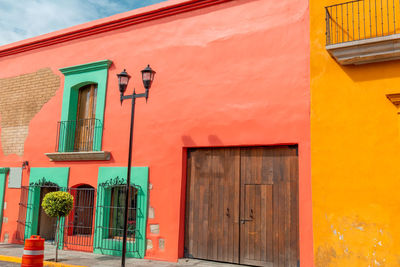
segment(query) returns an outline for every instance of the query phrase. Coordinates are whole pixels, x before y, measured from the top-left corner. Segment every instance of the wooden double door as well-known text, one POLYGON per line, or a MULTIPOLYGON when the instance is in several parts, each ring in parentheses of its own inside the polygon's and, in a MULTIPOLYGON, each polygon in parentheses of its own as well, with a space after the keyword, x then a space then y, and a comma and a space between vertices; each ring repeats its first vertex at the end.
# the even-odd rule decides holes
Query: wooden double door
POLYGON ((193 149, 188 151, 187 174, 186 220, 185 231, 185 256, 195 258, 258 266, 282 266, 297 267, 299 263, 298 184, 298 163, 297 148, 289 146, 273 147, 193 149))

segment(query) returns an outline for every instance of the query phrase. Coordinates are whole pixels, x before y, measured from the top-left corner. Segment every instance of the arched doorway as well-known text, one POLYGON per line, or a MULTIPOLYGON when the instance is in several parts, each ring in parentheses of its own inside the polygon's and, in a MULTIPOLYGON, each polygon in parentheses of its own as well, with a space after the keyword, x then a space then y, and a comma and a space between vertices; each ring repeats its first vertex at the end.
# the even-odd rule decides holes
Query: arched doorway
POLYGON ((95 188, 87 184, 83 184, 69 188, 69 191, 74 198, 74 205, 73 209, 67 219, 65 226, 66 227, 65 231, 64 244, 66 249, 85 251, 89 252, 93 251, 93 230, 95 193, 95 188))

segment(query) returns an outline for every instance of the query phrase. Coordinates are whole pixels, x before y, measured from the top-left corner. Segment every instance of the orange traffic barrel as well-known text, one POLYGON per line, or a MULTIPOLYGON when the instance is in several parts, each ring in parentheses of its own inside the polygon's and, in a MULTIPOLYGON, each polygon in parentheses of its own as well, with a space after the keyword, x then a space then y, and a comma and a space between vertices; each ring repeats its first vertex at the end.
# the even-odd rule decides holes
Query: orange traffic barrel
POLYGON ((43 266, 44 254, 44 243, 45 239, 41 238, 42 237, 36 235, 32 235, 31 238, 25 240, 25 245, 23 253, 21 267, 41 267, 43 266))

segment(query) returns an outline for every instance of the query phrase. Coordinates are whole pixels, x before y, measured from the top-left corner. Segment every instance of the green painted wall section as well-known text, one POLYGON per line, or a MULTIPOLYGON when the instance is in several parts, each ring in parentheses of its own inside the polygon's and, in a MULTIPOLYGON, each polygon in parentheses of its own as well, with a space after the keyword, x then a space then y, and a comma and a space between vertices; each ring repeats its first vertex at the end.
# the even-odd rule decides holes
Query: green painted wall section
MULTIPOLYGON (((97 84, 97 91, 96 112, 95 116, 99 123, 96 122, 95 129, 96 127, 95 133, 99 132, 93 142, 93 151, 101 151, 102 137, 102 133, 107 85, 108 74, 108 70, 113 61, 108 60, 99 61, 60 69, 60 70, 65 76, 62 108, 61 121, 76 121, 79 88, 85 85, 95 83, 97 84)), ((66 135, 76 132, 73 129, 64 129, 60 135, 59 140, 59 151, 62 152, 68 151, 67 146, 70 142, 66 135)))
MULTIPOLYGON (((30 175, 29 184, 39 183, 43 178, 47 181, 54 183, 58 185, 62 191, 66 190, 68 186, 69 171, 69 167, 59 167, 55 168, 30 168, 30 175)), ((40 203, 40 186, 30 186, 29 189, 27 207, 26 221, 25 232, 25 239, 37 234, 38 223, 40 203)), ((62 219, 60 223, 60 229, 61 237, 63 237, 63 231, 64 219, 62 219)), ((62 240, 60 240, 60 244, 62 244, 62 240)))
MULTIPOLYGON (((112 255, 117 256, 121 256, 122 246, 122 240, 113 240, 107 239, 107 234, 105 229, 109 224, 109 208, 100 208, 104 206, 108 207, 111 199, 111 193, 107 190, 102 191, 99 185, 117 177, 124 180, 126 183, 127 171, 127 167, 99 167, 98 184, 98 189, 96 215, 94 241, 94 253, 112 255)), ((135 240, 135 242, 127 242, 127 251, 137 251, 135 252, 127 252, 127 257, 143 258, 145 254, 146 244, 146 232, 148 203, 148 167, 132 167, 131 172, 131 185, 139 186, 137 204, 137 215, 136 222, 137 230, 135 240)))
POLYGON ((1 168, 0 166, 0 233, 1 233, 3 218, 4 199, 6 182, 6 176, 9 170, 9 168, 1 168))

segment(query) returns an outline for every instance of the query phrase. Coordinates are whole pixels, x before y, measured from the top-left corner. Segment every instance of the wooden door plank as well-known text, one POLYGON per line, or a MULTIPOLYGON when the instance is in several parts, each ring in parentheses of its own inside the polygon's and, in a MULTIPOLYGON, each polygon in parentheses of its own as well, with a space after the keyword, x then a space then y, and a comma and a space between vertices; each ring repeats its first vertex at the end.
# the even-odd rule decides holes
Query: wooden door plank
MULTIPOLYGON (((193 254, 192 252, 193 257, 198 257, 201 255, 198 250, 199 244, 199 237, 201 237, 201 235, 199 235, 199 223, 201 219, 200 214, 201 216, 200 212, 198 212, 201 206, 200 199, 201 194, 203 193, 200 184, 200 180, 198 179, 197 178, 200 172, 200 167, 199 165, 195 163, 194 166, 195 166, 193 176, 192 175, 193 180, 194 192, 195 190, 194 199, 194 207, 193 211, 194 213, 193 222, 194 226, 193 235, 193 254)), ((195 162, 201 160, 201 154, 197 151, 194 158, 195 162)))
POLYGON ((261 184, 273 184, 273 176, 274 178, 273 171, 273 149, 269 148, 264 148, 263 151, 262 155, 262 159, 261 168, 262 168, 261 173, 261 184))
POLYGON ((291 251, 290 246, 291 242, 292 214, 291 209, 292 211, 291 204, 292 206, 291 199, 291 185, 290 187, 291 181, 291 161, 293 149, 288 148, 286 154, 284 158, 285 182, 284 181, 285 201, 285 238, 284 242, 285 252, 285 266, 292 266, 290 261, 291 251))
POLYGON ((231 190, 230 183, 230 177, 229 166, 226 165, 226 158, 229 158, 230 154, 229 153, 230 149, 223 150, 224 156, 222 160, 222 170, 224 176, 221 182, 221 187, 223 188, 223 192, 221 195, 223 205, 222 206, 222 214, 223 220, 222 239, 223 237, 221 248, 221 260, 225 262, 232 262, 231 256, 232 254, 228 252, 231 246, 229 233, 230 223, 230 214, 228 213, 229 207, 229 191, 231 190))
POLYGON ((239 262, 242 263, 242 260, 246 252, 245 251, 247 248, 247 244, 245 238, 243 235, 245 225, 240 221, 244 218, 245 214, 245 205, 246 205, 245 201, 243 201, 245 197, 245 189, 244 187, 246 176, 244 173, 245 169, 245 163, 247 150, 245 148, 241 148, 239 157, 240 159, 240 170, 239 191, 240 197, 239 204, 240 208, 239 215, 239 236, 238 234, 239 240, 239 262))
POLYGON ((279 262, 278 266, 281 267, 285 267, 285 248, 284 244, 285 238, 285 215, 286 211, 285 204, 285 200, 284 187, 282 182, 278 182, 278 190, 279 206, 278 204, 279 210, 277 215, 279 218, 279 224, 278 228, 279 234, 278 244, 279 248, 279 262))
POLYGON ((252 180, 252 184, 261 184, 263 179, 262 178, 262 172, 263 154, 264 148, 254 148, 256 149, 252 149, 253 153, 252 168, 252 176, 253 174, 252 180))
POLYGON ((216 240, 218 222, 217 218, 218 214, 217 215, 218 209, 218 202, 217 204, 218 196, 217 183, 215 179, 214 168, 214 156, 215 150, 211 151, 212 158, 209 171, 210 174, 209 177, 210 190, 209 195, 210 202, 209 209, 209 222, 208 241, 209 246, 208 249, 208 253, 207 258, 213 260, 217 260, 217 244, 216 246, 217 238, 216 240))
MULTIPOLYGON (((283 243, 284 245, 284 252, 285 250, 284 257, 285 255, 284 262, 284 266, 291 266, 289 261, 290 259, 290 224, 291 220, 290 193, 290 182, 284 182, 283 184, 284 204, 285 208, 284 209, 284 239, 283 243)), ((287 180, 289 180, 289 177, 287 177, 287 180)))
POLYGON ((235 234, 237 236, 239 226, 237 217, 239 212, 239 203, 236 204, 235 198, 239 199, 239 194, 235 194, 235 186, 236 180, 239 181, 238 169, 238 159, 236 156, 238 153, 239 149, 235 148, 234 149, 230 148, 231 149, 225 149, 224 153, 225 153, 223 165, 224 173, 225 176, 223 184, 224 188, 223 196, 224 208, 224 231, 223 235, 224 241, 224 261, 236 263, 238 262, 238 255, 235 256, 235 250, 239 247, 238 242, 238 238, 235 238, 235 234))
MULTIPOLYGON (((262 235, 261 228, 261 190, 263 186, 261 185, 256 185, 255 188, 254 200, 254 204, 253 208, 254 210, 253 214, 254 228, 253 227, 254 234, 253 238, 254 242, 254 260, 262 261, 261 260, 261 253, 260 249, 261 245, 261 240, 260 235, 262 235)), ((265 221, 262 223, 265 224, 265 221)))
POLYGON ((189 253, 189 251, 192 251, 193 244, 192 243, 192 239, 188 238, 193 236, 193 224, 191 223, 193 220, 193 206, 192 208, 193 200, 193 186, 191 180, 192 170, 192 163, 193 165, 192 156, 192 152, 188 150, 187 155, 187 170, 186 174, 187 178, 186 191, 186 198, 185 225, 185 242, 184 240, 185 246, 184 252, 188 254, 184 256, 187 257, 189 253))
POLYGON ((256 186, 254 186, 246 185, 246 200, 244 200, 248 203, 248 207, 246 211, 246 215, 245 219, 249 221, 245 223, 247 225, 248 229, 248 253, 246 256, 247 259, 253 260, 255 259, 254 255, 255 245, 254 243, 255 223, 253 219, 254 217, 255 195, 255 190, 256 186))
POLYGON ((269 204, 267 199, 268 189, 269 186, 262 186, 261 189, 260 196, 261 194, 260 201, 260 243, 259 250, 260 260, 266 262, 268 259, 267 241, 268 237, 267 225, 270 218, 267 218, 269 204))
POLYGON ((240 199, 241 187, 241 150, 236 148, 232 150, 233 159, 234 165, 233 169, 234 169, 233 181, 233 185, 234 189, 230 193, 233 205, 233 244, 232 242, 233 249, 233 253, 234 263, 240 263, 240 221, 241 203, 240 199))
POLYGON ((207 245, 205 247, 206 251, 204 255, 202 255, 202 258, 210 259, 214 259, 212 254, 213 242, 214 228, 213 213, 214 207, 213 190, 214 192, 213 185, 214 181, 212 173, 212 152, 213 151, 209 150, 204 151, 211 154, 210 155, 209 167, 205 173, 204 175, 207 175, 208 179, 208 186, 209 192, 208 190, 209 196, 208 194, 209 201, 207 207, 208 228, 202 235, 207 236, 207 242, 203 245, 207 245))
POLYGON ((299 219, 298 215, 299 211, 298 200, 298 180, 299 176, 298 167, 298 155, 297 147, 292 147, 287 149, 286 164, 286 168, 288 172, 287 187, 287 199, 289 208, 288 213, 289 218, 287 219, 289 227, 286 248, 286 256, 287 266, 297 266, 297 262, 299 259, 299 219))
POLYGON ((280 254, 279 247, 280 232, 279 229, 279 215, 278 217, 279 211, 279 183, 275 183, 275 181, 274 180, 273 191, 273 212, 272 210, 273 218, 273 233, 274 231, 273 240, 273 259, 274 265, 279 266, 279 252, 280 254))
POLYGON ((195 156, 195 151, 188 151, 188 158, 187 165, 188 163, 187 178, 187 184, 188 190, 187 188, 186 219, 186 224, 185 245, 187 254, 193 255, 194 247, 193 241, 194 233, 193 220, 194 222, 194 201, 195 197, 194 184, 193 178, 195 170, 194 164, 195 160, 193 159, 195 156))
MULTIPOLYGON (((290 195, 291 209, 290 211, 291 215, 290 226, 291 224, 290 233, 290 262, 291 266, 297 266, 297 262, 300 258, 299 257, 299 205, 298 198, 299 192, 298 183, 297 181, 290 181, 290 195)), ((292 165, 298 165, 298 161, 292 159, 292 165)), ((292 173, 293 177, 298 177, 298 172, 295 171, 292 173)), ((297 170, 297 167, 292 168, 297 170)), ((294 178, 291 179, 295 180, 294 178)))
POLYGON ((197 223, 202 226, 198 228, 200 229, 199 234, 198 232, 200 242, 198 245, 199 254, 199 258, 208 258, 208 247, 210 243, 210 236, 206 233, 210 233, 210 223, 211 225, 209 214, 212 207, 208 204, 210 204, 210 194, 211 190, 210 185, 211 181, 210 177, 212 160, 212 152, 209 148, 204 150, 200 150, 201 156, 201 161, 199 162, 199 166, 201 170, 197 178, 201 180, 200 188, 201 192, 201 199, 199 202, 200 204, 198 210, 196 211, 202 215, 201 220, 197 223))
POLYGON ((217 245, 216 254, 216 258, 220 261, 225 261, 225 255, 223 251, 226 245, 224 233, 224 229, 226 225, 224 205, 224 190, 225 192, 224 183, 224 176, 223 162, 225 155, 225 149, 217 149, 215 154, 214 167, 215 171, 216 189, 217 189, 215 193, 217 197, 217 206, 218 208, 216 213, 217 215, 217 224, 216 228, 217 232, 216 239, 216 247, 217 245))
POLYGON ((204 215, 204 211, 207 211, 204 201, 204 196, 206 188, 204 179, 203 175, 206 162, 204 154, 200 150, 196 152, 195 163, 195 172, 193 177, 195 190, 194 217, 194 231, 193 242, 194 244, 193 257, 203 257, 204 253, 204 237, 201 233, 207 230, 206 219, 209 217, 204 215))
POLYGON ((273 242, 274 236, 273 238, 274 233, 273 228, 274 215, 273 212, 273 186, 272 185, 268 186, 267 185, 266 194, 266 203, 265 207, 266 213, 266 218, 267 218, 265 226, 266 228, 266 256, 267 254, 266 261, 269 262, 273 262, 274 258, 273 257, 273 242))
MULTIPOLYGON (((248 241, 248 235, 243 233, 248 233, 248 224, 242 223, 242 220, 246 220, 245 219, 247 215, 246 211, 248 208, 248 203, 245 201, 246 197, 246 189, 241 179, 241 184, 240 191, 241 196, 240 207, 241 205, 240 214, 240 221, 241 219, 240 226, 240 261, 242 264, 242 261, 248 253, 248 246, 249 248, 248 241)), ((243 172, 243 165, 240 166, 242 166, 241 171, 242 174, 243 172)))

